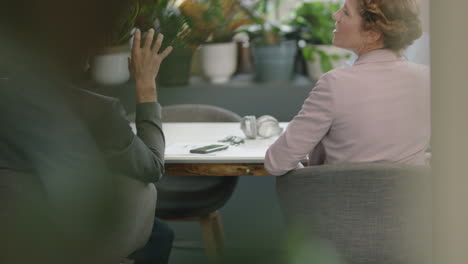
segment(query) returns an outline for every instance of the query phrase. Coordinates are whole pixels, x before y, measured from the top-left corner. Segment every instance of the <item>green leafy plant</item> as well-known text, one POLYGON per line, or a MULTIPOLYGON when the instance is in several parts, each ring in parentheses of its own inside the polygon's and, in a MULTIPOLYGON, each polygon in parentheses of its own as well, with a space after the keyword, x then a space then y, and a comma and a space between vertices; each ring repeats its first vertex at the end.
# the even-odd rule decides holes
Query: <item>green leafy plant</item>
POLYGON ((164 34, 164 40, 162 45, 162 49, 168 46, 172 46, 177 49, 194 48, 204 42, 207 37, 202 28, 197 27, 196 23, 186 14, 180 10, 180 6, 177 6, 177 0, 134 0, 139 2, 139 12, 137 17, 135 26, 144 32, 148 31, 151 28, 155 28, 156 32, 164 34))
MULTIPOLYGON (((290 23, 290 25, 297 28, 299 32, 299 37, 308 45, 302 48, 302 53, 305 59, 312 62, 318 58, 323 72, 326 72, 333 69, 332 61, 338 61, 344 57, 337 54, 329 54, 317 48, 315 45, 332 45, 333 37, 333 31, 335 27, 335 21, 332 17, 334 13, 340 9, 341 4, 337 2, 315 2, 307 1, 301 3, 294 9, 290 23)), ((349 55, 345 55, 344 58, 349 58, 349 55)))
POLYGON ((332 17, 334 13, 340 9, 341 4, 337 2, 313 2, 307 1, 299 4, 293 11, 290 25, 298 27, 300 36, 305 41, 310 44, 314 44, 331 45, 333 38, 333 31, 335 27, 335 21, 332 17))
POLYGON ((189 47, 194 48, 205 41, 209 34, 203 27, 197 26, 196 21, 193 21, 191 17, 180 11, 176 4, 177 0, 132 0, 129 8, 121 15, 118 25, 110 31, 107 40, 109 46, 116 46, 126 44, 132 36, 132 31, 135 27, 139 28, 142 32, 146 32, 151 28, 155 28, 158 33, 162 33, 165 37, 163 43, 163 48, 170 45, 176 48, 180 47, 185 48, 189 47))
POLYGON ((109 32, 107 39, 108 46, 115 46, 124 45, 128 43, 131 37, 131 33, 136 24, 136 21, 140 11, 140 6, 138 1, 133 1, 131 5, 128 10, 121 14, 118 24, 112 29, 109 32))
POLYGON ((322 72, 327 72, 333 69, 333 66, 332 61, 338 61, 345 57, 346 59, 351 58, 349 54, 342 56, 341 56, 337 54, 329 54, 322 50, 318 49, 317 48, 317 47, 313 45, 309 45, 302 48, 302 53, 304 57, 307 61, 314 62, 316 61, 318 56, 318 58, 321 66, 322 72))
POLYGON ((156 19, 161 16, 163 12, 173 1, 169 0, 134 0, 139 3, 139 7, 140 6, 136 24, 137 27, 144 32, 148 31, 150 28, 154 28, 156 19))
POLYGON ((217 43, 230 42, 235 34, 237 29, 241 26, 247 24, 251 24, 252 22, 241 8, 239 5, 239 0, 186 0, 180 7, 182 12, 189 17, 198 26, 204 28, 206 32, 210 32, 209 42, 217 43))
POLYGON ((158 18, 156 27, 156 31, 163 34, 164 38, 162 46, 162 50, 168 46, 172 46, 176 49, 186 49, 197 44, 189 37, 192 28, 189 20, 184 16, 175 8, 167 8, 158 18))
POLYGON ((273 45, 277 44, 281 41, 289 38, 294 34, 295 28, 285 24, 281 24, 278 18, 278 13, 282 0, 259 0, 252 4, 247 4, 244 2, 239 3, 241 7, 255 24, 250 26, 243 27, 242 30, 247 33, 252 41, 260 44, 273 45))

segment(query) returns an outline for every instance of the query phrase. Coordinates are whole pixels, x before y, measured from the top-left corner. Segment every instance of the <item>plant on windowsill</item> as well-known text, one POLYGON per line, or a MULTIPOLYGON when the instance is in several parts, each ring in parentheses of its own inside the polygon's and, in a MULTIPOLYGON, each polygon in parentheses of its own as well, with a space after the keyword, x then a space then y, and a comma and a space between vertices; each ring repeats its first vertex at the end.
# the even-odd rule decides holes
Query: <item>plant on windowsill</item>
POLYGON ((316 80, 324 73, 330 71, 331 69, 343 66, 344 62, 351 56, 351 52, 332 46, 333 36, 333 31, 335 27, 335 21, 332 17, 334 13, 340 9, 341 4, 336 2, 318 2, 306 1, 299 4, 294 10, 292 14, 292 18, 289 24, 294 27, 298 28, 300 37, 305 43, 302 48, 302 54, 307 62, 308 74, 311 79, 316 80))
POLYGON ((243 27, 242 30, 248 34, 251 42, 255 68, 255 80, 261 82, 287 82, 291 80, 293 74, 294 60, 297 48, 296 40, 294 41, 295 28, 280 23, 278 18, 279 14, 280 0, 259 0, 252 4, 245 2, 240 2, 240 6, 249 16, 254 23, 253 25, 243 27))
POLYGON ((188 84, 190 75, 190 68, 193 52, 199 45, 205 41, 209 34, 202 28, 197 27, 190 17, 183 13, 177 5, 175 0, 140 0, 140 13, 136 24, 143 32, 149 30, 149 28, 155 28, 157 33, 162 33, 164 37, 161 49, 165 49, 168 45, 174 48, 170 55, 163 61, 158 76, 157 82, 164 86, 178 86, 188 84))
POLYGON ((204 28, 205 32, 210 32, 209 38, 201 47, 202 68, 205 75, 212 83, 224 83, 228 81, 236 69, 237 63, 237 46, 233 39, 237 29, 241 26, 252 22, 238 4, 238 0, 186 0, 180 7, 182 13, 189 17, 197 27, 204 28))

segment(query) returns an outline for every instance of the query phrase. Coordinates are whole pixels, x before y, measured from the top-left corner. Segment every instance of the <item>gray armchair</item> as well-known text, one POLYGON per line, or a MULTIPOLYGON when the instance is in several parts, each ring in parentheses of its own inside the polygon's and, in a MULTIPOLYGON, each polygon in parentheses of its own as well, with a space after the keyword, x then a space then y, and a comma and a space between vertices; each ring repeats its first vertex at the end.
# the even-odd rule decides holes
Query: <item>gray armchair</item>
MULTIPOLYGON (((207 254, 210 259, 215 259, 224 246, 224 235, 220 215, 218 211, 228 200, 231 196, 238 181, 238 177, 204 176, 170 176, 162 178, 156 185, 158 192, 158 206, 156 210, 156 216, 167 221, 196 221, 200 223, 203 237, 207 254)), ((178 105, 164 106, 162 112, 163 122, 240 122, 240 116, 228 110, 216 106, 196 104, 182 104, 178 105)))
MULTIPOLYGON (((430 177, 428 168, 405 165, 374 163, 368 164, 333 165, 314 166, 296 170, 277 178, 277 190, 280 202, 287 224, 289 234, 295 234, 296 242, 300 240, 302 245, 320 245, 319 247, 331 249, 337 259, 342 259, 338 263, 369 264, 391 264, 429 263, 431 228, 430 199, 430 177)), ((321 251, 316 248, 308 250, 310 255, 321 251)))

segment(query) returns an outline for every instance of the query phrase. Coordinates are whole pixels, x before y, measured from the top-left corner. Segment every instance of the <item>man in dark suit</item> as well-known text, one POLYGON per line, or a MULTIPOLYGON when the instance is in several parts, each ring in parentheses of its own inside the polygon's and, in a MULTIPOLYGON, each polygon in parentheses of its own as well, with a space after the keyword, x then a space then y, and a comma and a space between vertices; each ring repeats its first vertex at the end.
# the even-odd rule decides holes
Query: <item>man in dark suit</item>
MULTIPOLYGON (((155 30, 151 29, 148 33, 142 46, 140 42, 141 33, 138 29, 135 34, 131 58, 129 58, 129 68, 136 81, 136 115, 135 119, 137 134, 134 134, 126 117, 126 113, 118 99, 101 95, 90 91, 79 89, 72 89, 70 95, 77 113, 88 127, 110 170, 115 172, 124 174, 146 183, 156 182, 164 175, 164 154, 165 144, 161 121, 161 107, 157 100, 157 92, 155 80, 162 60, 171 52, 172 48, 168 47, 162 52, 158 54, 163 38, 162 34, 158 35, 155 44, 151 47, 155 30)), ((145 247, 133 253, 130 257, 135 260, 135 264, 163 264, 168 262, 174 236, 173 232, 168 225, 156 219, 148 242, 145 247)))
MULTIPOLYGON (((136 247, 137 241, 109 244, 113 238, 119 238, 120 227, 123 207, 119 199, 127 193, 116 189, 117 182, 115 174, 125 174, 144 182, 156 182, 164 173, 164 138, 161 128, 160 106, 157 101, 155 78, 162 60, 170 53, 171 47, 159 53, 162 36, 151 47, 154 31, 149 32, 144 44, 140 45, 141 33, 137 30, 130 63, 132 73, 136 81, 137 109, 137 136, 133 133, 121 112, 121 107, 118 101, 75 89, 67 86, 78 62, 90 54, 94 54, 104 44, 106 35, 119 21, 119 14, 128 7, 129 1, 93 1, 20 0, 12 2, 0 9, 0 37, 2 45, 0 65, 0 161, 0 224, 0 263, 112 263, 136 247)), ((165 229, 157 222, 147 246, 134 255, 137 263, 166 263, 169 255, 173 237, 172 232, 158 233, 165 229)), ((129 228, 124 230, 125 234, 138 234, 129 228)), ((135 219, 136 231, 142 222, 135 219)))

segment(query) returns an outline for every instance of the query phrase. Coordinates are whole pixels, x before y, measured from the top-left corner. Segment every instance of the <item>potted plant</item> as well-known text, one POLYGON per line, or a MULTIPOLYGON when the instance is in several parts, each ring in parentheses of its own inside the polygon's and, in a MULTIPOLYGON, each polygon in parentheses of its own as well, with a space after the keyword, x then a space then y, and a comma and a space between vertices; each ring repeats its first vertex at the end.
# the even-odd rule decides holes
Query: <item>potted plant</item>
POLYGON ((190 65, 192 53, 190 49, 182 40, 180 36, 185 34, 188 29, 187 22, 175 6, 175 0, 140 0, 142 4, 141 10, 136 24, 144 33, 151 28, 155 28, 157 33, 161 33, 165 36, 160 50, 164 50, 167 46, 173 46, 173 50, 170 55, 163 61, 156 81, 163 86, 174 86, 187 84, 190 76, 186 65, 190 65))
MULTIPOLYGON (((205 41, 209 34, 205 29, 196 24, 176 5, 177 1, 173 0, 141 0, 144 4, 141 3, 141 16, 138 20, 137 24, 143 30, 147 27, 155 27, 157 32, 162 33, 164 37, 161 50, 170 45, 174 48, 170 55, 162 63, 158 77, 157 82, 164 86, 178 86, 188 84, 190 75, 190 68, 193 52, 199 45, 205 41)), ((186 1, 181 4, 181 6, 185 4, 186 1)))
POLYGON ((324 73, 334 68, 341 67, 350 56, 351 52, 332 46, 333 36, 333 31, 335 27, 335 22, 332 15, 341 8, 341 4, 336 2, 317 2, 307 1, 299 4, 293 12, 293 16, 289 25, 296 27, 299 31, 299 36, 305 43, 302 48, 302 54, 307 62, 308 74, 311 79, 316 80, 324 73))
POLYGON ((294 34, 294 28, 288 25, 280 24, 277 18, 280 1, 274 0, 259 0, 252 4, 247 4, 247 2, 242 2, 240 5, 244 11, 248 14, 250 18, 255 24, 244 28, 251 40, 255 69, 255 79, 260 82, 283 82, 288 81, 292 78, 294 65, 294 58, 297 50, 296 41, 290 39, 294 34))
POLYGON ((251 21, 238 4, 238 0, 200 0, 196 2, 193 0, 187 0, 180 6, 181 12, 189 16, 196 25, 204 28, 205 31, 211 33, 206 41, 201 47, 201 56, 203 72, 208 79, 214 83, 224 83, 228 81, 236 69, 237 63, 237 46, 233 39, 237 29, 243 25, 251 23, 251 21))
POLYGON ((123 83, 129 80, 130 75, 128 69, 128 61, 127 59, 130 55, 130 41, 132 29, 134 28, 140 8, 138 1, 133 1, 129 9, 121 15, 120 21, 115 28, 111 29, 106 37, 107 47, 94 56, 91 62, 91 75, 96 82, 106 85, 113 85, 123 83))

